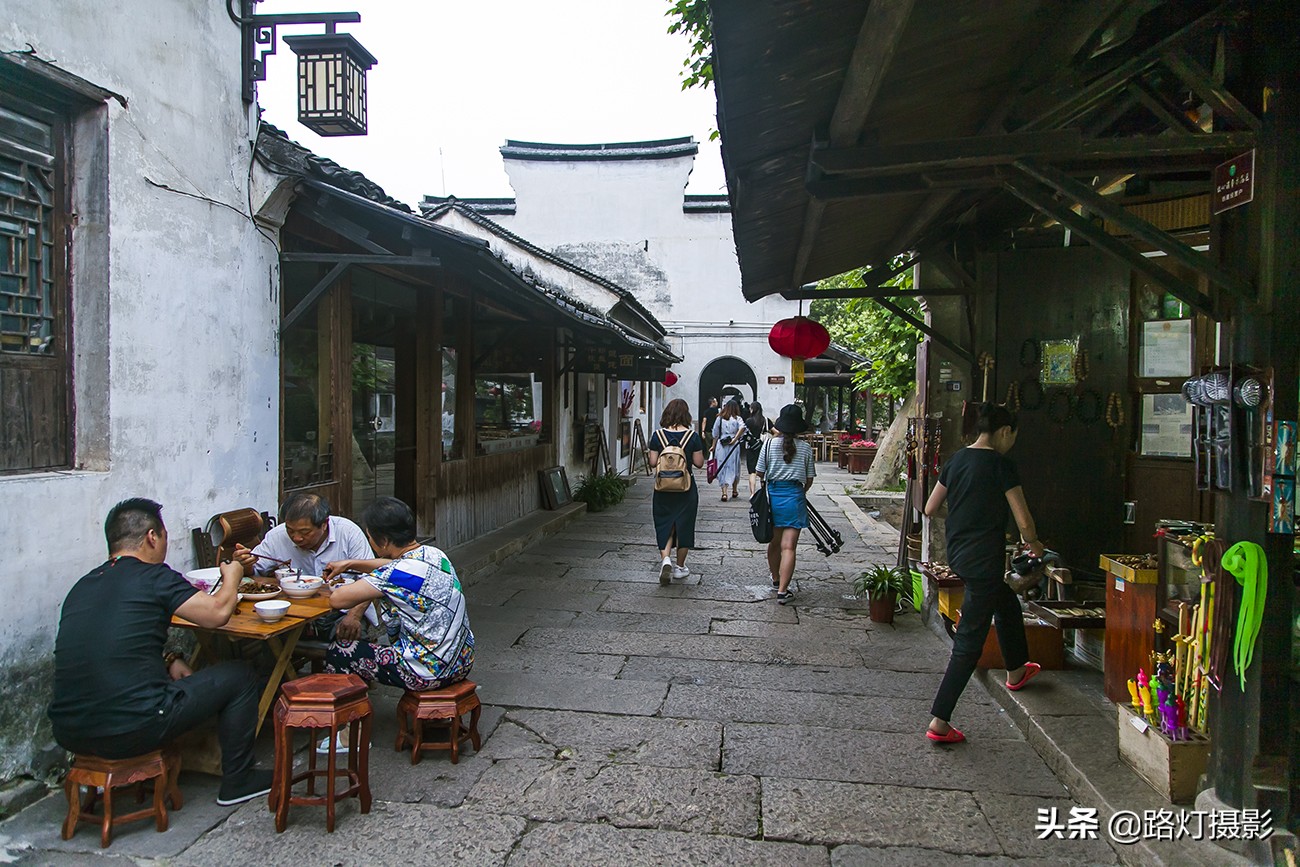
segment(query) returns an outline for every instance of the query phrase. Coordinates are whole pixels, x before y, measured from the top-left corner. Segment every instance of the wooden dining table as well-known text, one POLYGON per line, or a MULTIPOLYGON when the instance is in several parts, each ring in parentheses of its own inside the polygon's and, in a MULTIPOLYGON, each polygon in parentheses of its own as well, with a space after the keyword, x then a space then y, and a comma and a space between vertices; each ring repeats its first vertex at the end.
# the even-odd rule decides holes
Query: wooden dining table
POLYGON ((213 640, 217 637, 233 640, 243 639, 265 641, 275 658, 275 665, 259 700, 257 731, 261 729, 282 681, 293 677, 294 672, 290 665, 292 654, 307 624, 332 611, 328 596, 318 592, 315 596, 304 599, 290 599, 282 595, 276 598, 291 602, 285 617, 273 623, 266 623, 255 613, 253 600, 241 600, 230 620, 223 626, 213 629, 205 628, 174 615, 171 622, 173 626, 195 630, 198 644, 198 656, 214 660, 218 659, 213 640))

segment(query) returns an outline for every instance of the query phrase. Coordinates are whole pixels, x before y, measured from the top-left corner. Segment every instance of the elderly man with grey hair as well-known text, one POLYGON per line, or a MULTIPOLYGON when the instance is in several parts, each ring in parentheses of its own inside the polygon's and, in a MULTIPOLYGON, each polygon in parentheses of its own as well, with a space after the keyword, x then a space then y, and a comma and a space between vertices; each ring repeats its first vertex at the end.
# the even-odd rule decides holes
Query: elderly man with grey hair
MULTIPOLYGON (((369 543, 363 531, 353 522, 345 518, 331 515, 329 502, 318 494, 296 493, 289 496, 279 508, 279 522, 254 549, 250 550, 241 545, 236 546, 234 556, 244 567, 247 574, 272 574, 277 566, 272 560, 285 561, 303 574, 323 576, 328 562, 350 559, 368 559, 373 556, 369 543)), ((366 606, 361 604, 339 617, 327 616, 314 623, 316 634, 340 640, 355 640, 360 636, 362 619, 366 606)))

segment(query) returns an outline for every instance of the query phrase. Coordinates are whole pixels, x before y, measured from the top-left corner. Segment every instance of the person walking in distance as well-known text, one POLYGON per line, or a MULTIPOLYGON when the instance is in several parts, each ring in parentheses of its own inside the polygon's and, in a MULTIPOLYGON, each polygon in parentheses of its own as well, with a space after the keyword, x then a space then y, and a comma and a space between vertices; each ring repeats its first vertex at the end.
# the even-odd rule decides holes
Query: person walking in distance
POLYGON ((717 479, 722 491, 721 499, 724 503, 729 499, 728 488, 732 499, 738 495, 737 487, 741 463, 740 440, 744 427, 738 402, 731 400, 724 405, 718 418, 713 425, 713 457, 719 460, 717 479))
POLYGON ((742 449, 744 456, 749 485, 748 493, 751 498, 760 485, 756 470, 758 459, 765 440, 773 431, 772 421, 765 417, 762 404, 756 401, 749 405, 749 411, 746 415, 742 449))
POLYGON ((704 466, 705 447, 700 435, 693 430, 688 404, 683 399, 674 399, 665 406, 660 421, 660 427, 651 435, 647 444, 650 467, 655 468, 655 482, 652 503, 652 511, 658 549, 660 553, 659 580, 661 585, 669 585, 672 578, 683 579, 691 573, 685 564, 689 550, 695 546, 694 534, 700 494, 693 477, 693 469, 704 466), (676 564, 671 557, 674 546, 676 550, 676 564))
POLYGON ((951 457, 943 466, 937 484, 926 503, 925 515, 935 517, 946 500, 948 509, 945 532, 949 566, 965 583, 964 599, 950 660, 932 707, 932 720, 926 733, 931 742, 958 743, 965 740, 964 734, 950 724, 952 713, 980 658, 992 619, 1007 670, 1006 686, 1016 692, 1040 672, 1040 666, 1029 660, 1022 612, 1018 597, 1004 581, 1005 561, 1004 535, 1008 518, 1014 515, 1023 544, 1037 557, 1044 553, 1014 463, 1005 456, 1017 439, 1017 417, 1004 407, 985 402, 979 410, 976 441, 951 457))
POLYGON ((719 401, 717 397, 711 397, 701 419, 701 428, 700 432, 706 447, 706 451, 711 451, 715 443, 712 432, 713 426, 720 412, 719 401))
POLYGON ((810 429, 799 406, 792 404, 783 407, 774 425, 777 432, 762 446, 756 468, 760 482, 766 485, 773 518, 774 533, 767 549, 767 557, 773 589, 777 591, 777 602, 784 606, 793 596, 790 585, 796 563, 796 552, 800 531, 808 526, 807 492, 815 479, 815 464, 811 446, 797 436, 810 429))

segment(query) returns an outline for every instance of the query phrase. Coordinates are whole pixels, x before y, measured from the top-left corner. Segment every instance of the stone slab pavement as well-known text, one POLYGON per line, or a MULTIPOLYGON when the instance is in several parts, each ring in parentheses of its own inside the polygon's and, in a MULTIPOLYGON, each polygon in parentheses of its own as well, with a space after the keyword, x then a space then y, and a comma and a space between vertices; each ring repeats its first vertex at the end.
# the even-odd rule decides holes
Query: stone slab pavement
MULTIPOLYGON (((214 778, 185 774, 186 805, 163 835, 146 822, 120 828, 110 849, 101 852, 91 828, 60 841, 61 792, 0 825, 0 863, 93 865, 365 864, 570 865, 750 864, 754 865, 1117 864, 1116 853, 1103 841, 1036 839, 1037 810, 1074 807, 1064 787, 981 684, 973 681, 958 709, 969 744, 937 747, 923 737, 929 705, 951 646, 906 611, 891 625, 872 624, 849 582, 868 564, 891 561, 897 534, 862 514, 845 492, 853 478, 823 464, 813 495, 817 507, 846 537, 843 551, 828 558, 801 544, 793 604, 776 605, 762 550, 749 535, 746 499, 721 503, 717 487, 704 488, 690 578, 660 588, 650 515, 651 485, 642 478, 616 508, 563 521, 554 533, 506 556, 475 555, 473 570, 461 570, 477 642, 474 672, 484 704, 482 749, 452 765, 444 755, 427 755, 418 766, 394 750, 396 689, 376 688, 370 775, 374 804, 367 816, 351 801, 340 806, 336 831, 326 835, 320 808, 293 807, 287 832, 278 835, 263 801, 225 810, 214 805, 214 778)), ((267 737, 258 746, 269 762, 267 737)))

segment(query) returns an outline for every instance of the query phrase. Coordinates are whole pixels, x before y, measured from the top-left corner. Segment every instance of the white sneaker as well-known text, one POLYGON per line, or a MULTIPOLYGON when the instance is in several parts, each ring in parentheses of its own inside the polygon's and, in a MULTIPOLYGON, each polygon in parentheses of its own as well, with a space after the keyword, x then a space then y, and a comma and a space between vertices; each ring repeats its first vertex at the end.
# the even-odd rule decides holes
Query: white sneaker
POLYGON ((659 581, 660 585, 666 586, 670 584, 673 571, 673 565, 669 558, 665 557, 661 564, 659 574, 659 581))
POLYGON ((678 580, 686 578, 691 574, 691 570, 687 567, 683 566, 673 566, 672 571, 672 578, 678 580))
MULTIPOLYGON (((346 757, 348 750, 348 741, 346 735, 346 730, 340 730, 336 736, 335 749, 336 755, 338 755, 346 757)), ((315 750, 318 755, 327 756, 330 752, 330 739, 327 735, 317 744, 315 750)), ((373 746, 372 743, 367 746, 373 746)))

